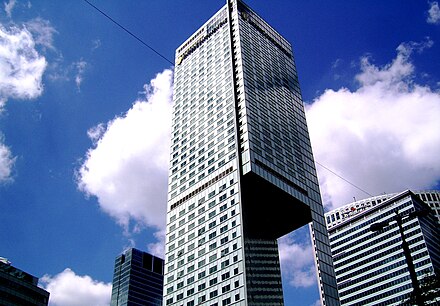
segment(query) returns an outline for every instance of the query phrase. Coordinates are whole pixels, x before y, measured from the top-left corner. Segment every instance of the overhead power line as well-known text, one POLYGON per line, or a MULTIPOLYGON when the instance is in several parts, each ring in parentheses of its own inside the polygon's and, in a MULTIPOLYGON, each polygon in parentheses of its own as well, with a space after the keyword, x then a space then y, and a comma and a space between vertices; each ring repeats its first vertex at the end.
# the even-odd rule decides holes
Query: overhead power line
MULTIPOLYGON (((169 63, 174 66, 174 63, 152 47, 146 43, 140 38, 122 25, 115 20, 100 9, 87 0, 83 0, 85 2, 100 13, 127 33, 156 54, 169 63)), ((347 183, 371 197, 374 196, 343 177, 315 160, 316 163, 334 175, 338 177, 347 183)))
POLYGON ((84 2, 85 2, 93 8, 100 13, 119 27, 127 33, 156 54, 169 63, 174 66, 174 63, 167 58, 159 52, 146 43, 140 38, 122 25, 115 20, 104 12, 89 1, 88 0, 84 0, 84 2))
POLYGON ((356 185, 352 183, 340 175, 336 173, 327 167, 323 165, 317 161, 315 159, 315 163, 322 167, 334 175, 338 177, 352 186, 368 195, 371 197, 373 197, 374 196, 356 185))

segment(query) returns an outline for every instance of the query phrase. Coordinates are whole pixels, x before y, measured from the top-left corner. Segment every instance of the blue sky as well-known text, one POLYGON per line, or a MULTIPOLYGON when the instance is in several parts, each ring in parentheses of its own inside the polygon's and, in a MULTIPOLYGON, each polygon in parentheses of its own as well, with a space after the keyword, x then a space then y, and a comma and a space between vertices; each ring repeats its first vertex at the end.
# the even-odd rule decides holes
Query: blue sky
MULTIPOLYGON (((105 305, 109 300, 114 258, 130 245, 160 254, 162 246, 167 177, 167 169, 171 100, 171 65, 156 55, 82 1, 2 1, 0 10, 0 256, 6 257, 16 266, 43 279, 41 284, 51 290, 51 305, 105 305)), ((440 169, 440 11, 438 3, 431 1, 280 1, 248 0, 248 4, 293 44, 294 52, 316 160, 372 195, 412 189, 439 188, 440 169)), ((112 1, 94 0, 93 3, 172 61, 175 49, 223 5, 224 1, 112 1)), ((286 305, 314 305, 318 297, 311 250, 307 227, 280 240, 286 305)), ((369 196, 317 165, 324 203, 329 209, 369 196)))

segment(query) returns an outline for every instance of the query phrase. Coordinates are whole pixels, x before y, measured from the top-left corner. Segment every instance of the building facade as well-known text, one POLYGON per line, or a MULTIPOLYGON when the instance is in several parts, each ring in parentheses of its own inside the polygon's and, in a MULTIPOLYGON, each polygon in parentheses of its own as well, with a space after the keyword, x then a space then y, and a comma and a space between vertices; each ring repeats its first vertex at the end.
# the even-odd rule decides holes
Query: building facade
POLYGON ((164 263, 163 259, 154 256, 136 249, 132 248, 120 255, 116 257, 115 264, 112 288, 111 306, 129 306, 142 305, 161 306, 163 293, 163 271, 164 263))
POLYGON ((341 305, 400 305, 409 298, 413 288, 407 262, 402 247, 402 240, 397 222, 393 221, 397 211, 401 216, 416 211, 430 210, 430 214, 423 217, 403 217, 402 222, 405 239, 409 245, 409 249, 419 283, 423 284, 423 278, 429 275, 440 276, 440 232, 439 213, 440 191, 429 191, 413 193, 409 190, 401 193, 382 195, 351 203, 325 214, 334 261, 335 270, 341 305), (391 221, 387 227, 377 232, 370 231, 371 224, 391 221), (420 199, 429 199, 429 205, 420 199))
POLYGON ((312 226, 322 300, 324 305, 339 305, 330 249, 301 95, 291 45, 259 16, 241 1, 229 0, 224 6, 185 42, 176 50, 176 64, 174 72, 174 100, 167 219, 164 298, 164 305, 284 305, 277 242, 278 238, 310 222, 312 226))
POLYGON ((27 273, 11 265, 11 263, 4 258, 0 257, 0 305, 25 305, 44 306, 48 305, 49 297, 49 292, 39 287, 38 286, 38 278, 27 273))

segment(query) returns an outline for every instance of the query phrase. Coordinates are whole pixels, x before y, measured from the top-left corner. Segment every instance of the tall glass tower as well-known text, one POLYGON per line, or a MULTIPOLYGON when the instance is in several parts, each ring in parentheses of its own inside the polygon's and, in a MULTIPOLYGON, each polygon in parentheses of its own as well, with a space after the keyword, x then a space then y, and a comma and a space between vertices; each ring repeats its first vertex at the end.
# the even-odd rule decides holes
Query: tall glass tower
POLYGON ((280 237, 310 222, 312 227, 321 296, 324 305, 339 305, 329 245, 313 158, 291 45, 249 7, 239 0, 228 0, 225 6, 221 9, 177 49, 174 79, 174 101, 167 220, 164 296, 164 305, 283 305, 283 298, 277 241, 280 237))

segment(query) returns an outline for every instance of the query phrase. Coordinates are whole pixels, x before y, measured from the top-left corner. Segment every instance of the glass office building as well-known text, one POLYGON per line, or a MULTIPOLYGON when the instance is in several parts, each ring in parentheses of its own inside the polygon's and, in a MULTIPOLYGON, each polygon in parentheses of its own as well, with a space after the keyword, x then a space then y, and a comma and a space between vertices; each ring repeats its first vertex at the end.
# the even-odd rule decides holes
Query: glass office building
POLYGON ((39 287, 38 286, 38 278, 27 273, 11 265, 11 263, 6 259, 0 256, 0 305, 23 305, 44 306, 48 305, 49 297, 49 292, 39 287))
POLYGON ((324 305, 339 305, 330 249, 301 95, 291 45, 259 16, 241 1, 229 0, 220 10, 176 50, 176 64, 174 74, 174 101, 167 220, 164 297, 164 305, 284 305, 277 242, 278 238, 308 223, 312 224, 321 294, 324 305))
POLYGON ((133 306, 138 305, 161 306, 163 294, 163 269, 164 263, 163 259, 154 256, 148 253, 132 248, 116 257, 113 280, 111 302, 111 306, 133 306))
MULTIPOLYGON (((409 245, 409 249, 419 283, 423 285, 423 277, 430 275, 440 276, 440 226, 439 219, 440 191, 426 191, 413 193, 409 190, 398 194, 391 194, 381 195, 348 204, 325 214, 334 261, 335 270, 341 305, 404 305, 413 290, 410 274, 402 247, 402 241, 398 225, 393 219, 398 211, 399 215, 407 215, 415 211, 430 210, 430 214, 423 217, 406 217, 401 220, 405 239, 409 245), (371 232, 370 225, 385 221, 390 221, 388 226, 377 232, 371 232), (428 200, 426 204, 423 200, 428 200)), ((440 295, 437 301, 431 301, 435 305, 440 302, 440 295)))

